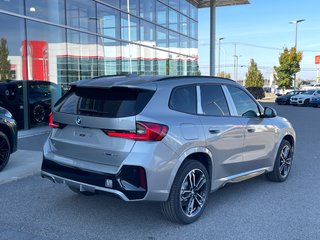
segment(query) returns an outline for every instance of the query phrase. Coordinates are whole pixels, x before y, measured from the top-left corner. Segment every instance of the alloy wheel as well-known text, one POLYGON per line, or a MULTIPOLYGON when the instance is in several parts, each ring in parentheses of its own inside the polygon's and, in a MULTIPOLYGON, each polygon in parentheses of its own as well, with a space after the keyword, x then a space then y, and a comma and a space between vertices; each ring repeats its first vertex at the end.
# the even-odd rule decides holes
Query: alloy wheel
POLYGON ((282 148, 280 156, 280 165, 279 169, 280 175, 284 178, 286 178, 290 171, 292 162, 292 156, 290 147, 287 145, 286 145, 282 148))
POLYGON ((36 105, 33 110, 33 115, 35 122, 39 123, 44 121, 45 117, 45 110, 43 106, 41 105, 36 105))
POLYGON ((207 185, 206 187, 207 182, 205 174, 199 169, 193 169, 188 173, 183 182, 181 187, 180 194, 180 205, 185 215, 189 217, 193 217, 197 215, 201 210, 203 207, 206 200, 207 194, 207 185))

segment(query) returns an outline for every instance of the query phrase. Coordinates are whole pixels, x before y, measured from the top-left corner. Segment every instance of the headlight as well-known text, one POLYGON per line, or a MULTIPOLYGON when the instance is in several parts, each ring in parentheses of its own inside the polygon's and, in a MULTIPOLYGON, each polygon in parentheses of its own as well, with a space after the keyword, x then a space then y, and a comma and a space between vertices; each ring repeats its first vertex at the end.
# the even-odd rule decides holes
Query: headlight
POLYGON ((12 114, 7 110, 4 114, 7 118, 12 118, 12 114))

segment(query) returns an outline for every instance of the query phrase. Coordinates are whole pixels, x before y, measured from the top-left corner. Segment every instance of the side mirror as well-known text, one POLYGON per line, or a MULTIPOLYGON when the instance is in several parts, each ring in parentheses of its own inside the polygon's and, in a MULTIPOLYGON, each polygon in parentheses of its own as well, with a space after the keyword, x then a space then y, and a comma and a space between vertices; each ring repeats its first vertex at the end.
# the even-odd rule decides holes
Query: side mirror
POLYGON ((277 115, 276 111, 272 108, 268 107, 266 107, 265 106, 264 111, 263 117, 266 118, 273 118, 277 116, 277 115))

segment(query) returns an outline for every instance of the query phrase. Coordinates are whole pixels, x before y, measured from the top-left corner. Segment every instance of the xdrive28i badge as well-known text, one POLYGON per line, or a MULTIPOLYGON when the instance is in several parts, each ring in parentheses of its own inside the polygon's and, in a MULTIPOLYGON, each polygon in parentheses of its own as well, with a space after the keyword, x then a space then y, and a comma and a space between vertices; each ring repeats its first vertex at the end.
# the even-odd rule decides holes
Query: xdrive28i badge
POLYGON ((80 125, 82 121, 83 120, 79 117, 77 117, 76 120, 76 124, 80 125))

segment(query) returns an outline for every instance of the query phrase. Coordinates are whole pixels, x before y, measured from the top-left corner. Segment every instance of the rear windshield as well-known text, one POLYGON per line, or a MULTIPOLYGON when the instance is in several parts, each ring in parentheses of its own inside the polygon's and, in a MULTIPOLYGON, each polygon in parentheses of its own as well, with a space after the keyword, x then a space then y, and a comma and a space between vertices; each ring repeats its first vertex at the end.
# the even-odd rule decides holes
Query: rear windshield
POLYGON ((109 88, 97 88, 77 87, 73 87, 64 97, 59 100, 55 106, 55 111, 63 113, 82 115, 100 117, 106 117, 113 118, 134 116, 141 112, 150 100, 155 91, 119 87, 109 88))

